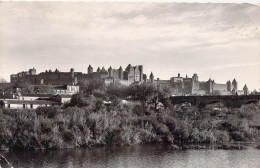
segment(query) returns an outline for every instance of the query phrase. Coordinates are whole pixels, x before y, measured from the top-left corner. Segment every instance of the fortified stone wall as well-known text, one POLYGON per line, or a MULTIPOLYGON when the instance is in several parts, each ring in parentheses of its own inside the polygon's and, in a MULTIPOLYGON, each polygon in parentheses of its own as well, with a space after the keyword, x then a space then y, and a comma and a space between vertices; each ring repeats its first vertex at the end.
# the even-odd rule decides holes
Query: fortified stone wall
POLYGON ((227 91, 227 85, 225 84, 221 84, 213 83, 213 90, 223 91, 227 91))
POLYGON ((130 63, 125 70, 124 72, 122 68, 122 66, 118 69, 113 69, 110 67, 107 72, 107 70, 103 67, 102 69, 98 68, 97 72, 93 72, 93 68, 89 65, 87 74, 80 72, 74 72, 74 71, 73 67, 69 72, 61 72, 56 69, 53 73, 51 70, 43 72, 37 75, 35 69, 31 69, 27 72, 20 72, 16 74, 11 75, 10 77, 11 83, 16 83, 16 82, 20 83, 27 82, 36 85, 44 84, 45 85, 51 84, 52 85, 60 85, 77 83, 77 81, 86 80, 97 79, 101 79, 108 83, 110 82, 113 83, 116 81, 120 83, 125 84, 125 83, 130 84, 136 82, 144 82, 143 78, 145 74, 143 74, 143 66, 141 65, 134 66, 134 68, 130 63))

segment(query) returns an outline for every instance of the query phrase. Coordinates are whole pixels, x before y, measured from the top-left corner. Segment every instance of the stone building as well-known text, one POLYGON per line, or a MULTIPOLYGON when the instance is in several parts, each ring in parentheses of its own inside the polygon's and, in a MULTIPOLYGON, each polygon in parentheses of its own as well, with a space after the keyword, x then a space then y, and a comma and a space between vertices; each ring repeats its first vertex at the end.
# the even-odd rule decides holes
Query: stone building
MULTIPOLYGON (((207 81, 199 81, 199 76, 195 73, 190 79, 186 74, 186 77, 183 77, 179 74, 175 77, 170 78, 170 80, 162 80, 157 82, 158 84, 162 86, 166 86, 172 89, 172 94, 175 95, 230 95, 234 95, 238 92, 237 87, 238 83, 237 83, 236 79, 234 79, 231 84, 230 80, 225 84, 220 84, 215 82, 214 80, 210 79, 207 81)), ((248 93, 248 90, 245 85, 244 89, 244 93, 248 93)))
MULTIPOLYGON (((15 74, 11 75, 11 83, 18 83, 25 82, 30 83, 33 85, 43 85, 68 86, 73 86, 77 85, 78 81, 89 80, 103 80, 106 85, 111 84, 117 84, 129 85, 133 83, 137 83, 137 84, 145 82, 149 83, 153 83, 158 86, 166 86, 172 89, 172 95, 235 95, 241 92, 237 89, 238 84, 235 78, 232 82, 229 80, 224 84, 216 83, 214 80, 210 79, 207 81, 199 81, 199 77, 196 73, 191 77, 183 77, 179 74, 175 77, 170 78, 170 80, 159 80, 159 78, 155 79, 153 73, 151 72, 148 79, 146 74, 143 73, 143 65, 139 65, 133 66, 130 63, 124 70, 120 65, 119 69, 110 67, 107 69, 98 67, 95 72, 90 64, 87 69, 87 73, 76 72, 72 67, 69 72, 60 72, 57 68, 54 72, 50 70, 37 74, 35 68, 15 74)), ((248 89, 246 85, 243 89, 243 94, 248 94, 248 89)), ((63 93, 64 91, 61 87, 55 87, 62 89, 56 92, 63 93)), ((66 91, 67 94, 72 91, 66 91)))
POLYGON ((32 68, 34 69, 31 69, 27 72, 23 71, 16 74, 12 74, 10 77, 10 78, 11 83, 15 83, 17 82, 19 83, 23 82, 27 82, 34 85, 50 85, 48 84, 54 85, 58 85, 73 84, 77 83, 77 78, 75 75, 74 69, 72 68, 71 67, 70 72, 60 72, 60 71, 56 69, 56 70, 52 72, 51 70, 43 72, 42 72, 39 74, 36 73, 36 69, 32 68))
POLYGON ((36 69, 34 68, 27 71, 20 72, 16 74, 11 74, 10 79, 11 83, 27 82, 34 85, 77 85, 78 81, 85 80, 104 80, 105 84, 114 83, 119 83, 127 85, 134 83, 141 83, 146 81, 146 76, 143 72, 143 65, 132 66, 130 63, 124 70, 121 66, 117 69, 113 68, 110 66, 107 71, 103 66, 102 68, 98 67, 96 72, 93 71, 93 68, 90 64, 87 69, 87 73, 76 72, 72 67, 69 72, 61 72, 57 69, 54 71, 49 70, 49 71, 42 72, 38 74, 36 73, 36 69))

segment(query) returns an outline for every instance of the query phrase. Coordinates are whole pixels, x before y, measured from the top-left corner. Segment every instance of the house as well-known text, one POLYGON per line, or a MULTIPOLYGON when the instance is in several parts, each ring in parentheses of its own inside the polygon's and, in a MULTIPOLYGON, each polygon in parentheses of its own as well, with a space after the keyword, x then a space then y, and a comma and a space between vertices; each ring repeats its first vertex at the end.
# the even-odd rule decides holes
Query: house
POLYGON ((67 95, 59 94, 61 95, 56 95, 55 97, 56 101, 61 102, 59 103, 64 104, 70 102, 70 101, 72 97, 72 95, 67 95))
POLYGON ((3 93, 1 94, 0 95, 0 100, 5 100, 12 99, 16 99, 16 95, 14 94, 7 93, 3 93))
POLYGON ((75 94, 79 92, 79 86, 77 85, 62 85, 64 86, 60 86, 54 87, 55 93, 60 95, 63 94, 71 95, 75 94))
POLYGON ((71 99, 72 95, 64 94, 59 95, 47 94, 17 94, 16 96, 8 95, 2 96, 0 94, 0 106, 5 108, 14 109, 35 109, 38 107, 58 106, 60 106, 65 103, 69 102, 71 99))
POLYGON ((40 100, 17 100, 13 99, 15 100, 2 100, 3 104, 4 102, 4 106, 5 108, 14 109, 36 109, 38 107, 44 107, 55 106, 59 106, 60 104, 61 103, 56 101, 40 100))
POLYGON ((26 94, 22 93, 24 94, 18 94, 17 97, 18 100, 44 100, 52 98, 54 95, 50 94, 26 94))

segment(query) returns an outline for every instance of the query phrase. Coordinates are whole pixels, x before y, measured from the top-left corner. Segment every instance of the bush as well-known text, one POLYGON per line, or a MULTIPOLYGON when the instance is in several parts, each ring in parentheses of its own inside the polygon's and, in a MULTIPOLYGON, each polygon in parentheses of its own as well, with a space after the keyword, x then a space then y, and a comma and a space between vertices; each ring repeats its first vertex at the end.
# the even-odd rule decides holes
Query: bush
POLYGON ((160 95, 163 91, 157 90, 154 86, 136 85, 130 86, 129 88, 121 86, 117 87, 111 86, 105 89, 100 83, 100 87, 90 86, 84 90, 88 93, 73 95, 71 102, 62 108, 58 107, 40 107, 36 110, 32 109, 0 109, 0 149, 45 149, 68 148, 73 148, 85 146, 106 145, 117 145, 147 143, 159 143, 163 142, 172 143, 218 143, 238 141, 253 142, 260 140, 260 133, 258 129, 260 118, 260 105, 246 105, 240 108, 226 108, 219 113, 210 107, 199 109, 189 104, 171 106, 166 98, 160 95), (165 108, 158 111, 154 108, 155 97, 165 102, 165 108), (127 103, 122 103, 121 98, 132 97, 127 103), (113 102, 109 105, 104 105, 103 101, 109 99, 113 102), (111 94, 118 89, 119 93, 111 94), (219 115, 224 116, 220 119, 219 115))

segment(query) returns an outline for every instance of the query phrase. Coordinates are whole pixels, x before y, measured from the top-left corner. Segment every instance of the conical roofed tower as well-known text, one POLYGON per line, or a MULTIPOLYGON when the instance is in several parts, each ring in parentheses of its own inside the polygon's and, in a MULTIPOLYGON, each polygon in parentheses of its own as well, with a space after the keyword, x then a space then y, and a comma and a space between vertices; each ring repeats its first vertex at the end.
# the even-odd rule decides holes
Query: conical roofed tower
POLYGON ((154 76, 152 72, 151 72, 150 76, 150 80, 153 84, 154 80, 154 76))

